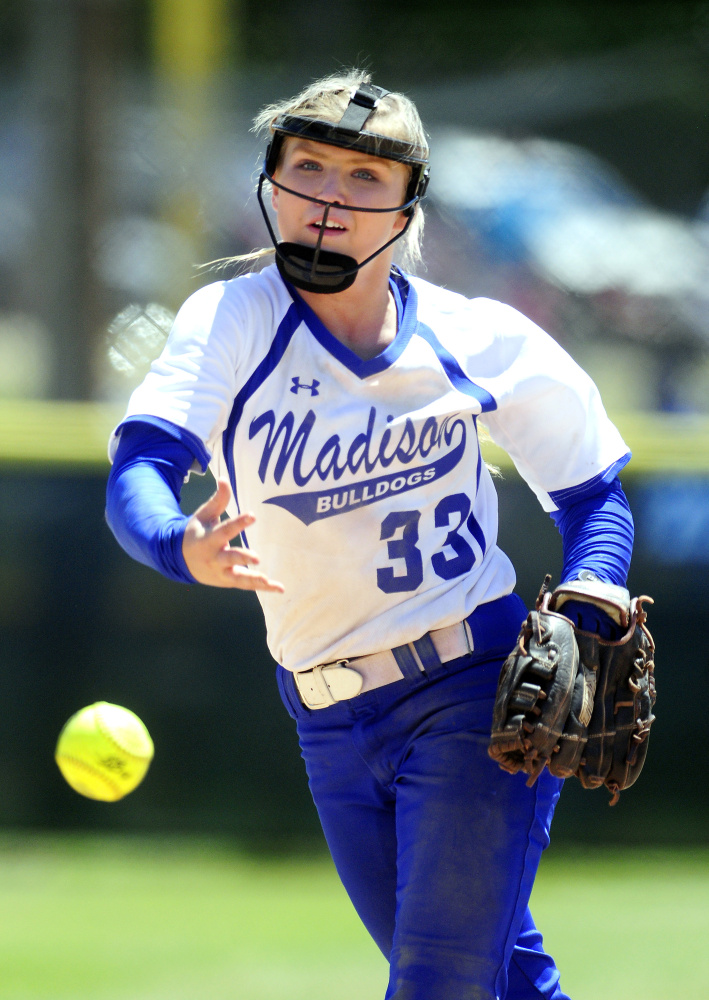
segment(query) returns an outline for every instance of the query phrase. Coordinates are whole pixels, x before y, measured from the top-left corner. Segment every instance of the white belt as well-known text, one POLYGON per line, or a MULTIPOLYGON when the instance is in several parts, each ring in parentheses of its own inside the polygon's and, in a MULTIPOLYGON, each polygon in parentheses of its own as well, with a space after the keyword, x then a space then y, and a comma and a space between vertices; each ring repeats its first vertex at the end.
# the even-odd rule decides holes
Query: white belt
MULTIPOLYGON (((320 665, 308 670, 294 673, 294 681, 303 704, 310 709, 324 708, 401 679, 405 676, 399 666, 391 649, 351 659, 344 659, 320 665)), ((462 622, 427 633, 442 663, 467 655, 474 649, 472 635, 468 621, 462 622)), ((412 642, 408 647, 421 672, 425 674, 425 668, 412 642)))

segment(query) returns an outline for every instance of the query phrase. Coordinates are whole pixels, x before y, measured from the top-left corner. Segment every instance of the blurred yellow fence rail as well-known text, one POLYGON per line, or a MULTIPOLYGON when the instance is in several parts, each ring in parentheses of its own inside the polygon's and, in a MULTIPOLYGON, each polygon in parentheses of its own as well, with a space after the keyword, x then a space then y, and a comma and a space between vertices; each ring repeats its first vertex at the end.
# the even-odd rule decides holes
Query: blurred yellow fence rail
POLYGON ((103 465, 108 469, 107 442, 111 431, 122 416, 123 408, 114 405, 78 402, 51 401, 3 400, 0 404, 0 463, 5 466, 20 464, 40 471, 48 467, 65 466, 92 471, 103 465))
MULTIPOLYGON (((7 400, 0 402, 0 463, 4 466, 23 466, 37 471, 63 466, 90 472, 107 466, 107 442, 110 432, 122 416, 123 408, 112 404, 82 402, 7 400)), ((611 415, 634 454, 628 473, 666 472, 709 473, 709 416, 633 412, 611 415)), ((486 460, 504 470, 511 469, 511 461, 504 451, 491 444, 486 444, 483 449, 486 460)))

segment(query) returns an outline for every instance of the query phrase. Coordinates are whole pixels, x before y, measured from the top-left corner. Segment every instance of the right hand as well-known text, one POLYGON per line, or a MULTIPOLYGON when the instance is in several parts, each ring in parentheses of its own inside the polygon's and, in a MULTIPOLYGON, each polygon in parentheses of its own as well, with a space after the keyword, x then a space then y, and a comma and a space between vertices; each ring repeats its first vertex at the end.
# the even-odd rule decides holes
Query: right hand
POLYGON ((254 514, 245 513, 233 518, 221 519, 231 497, 231 491, 227 480, 219 480, 214 495, 198 508, 187 522, 182 543, 182 550, 186 565, 193 577, 200 583, 217 587, 276 592, 283 592, 283 585, 255 569, 260 559, 252 550, 242 547, 231 547, 230 542, 255 522, 254 514))

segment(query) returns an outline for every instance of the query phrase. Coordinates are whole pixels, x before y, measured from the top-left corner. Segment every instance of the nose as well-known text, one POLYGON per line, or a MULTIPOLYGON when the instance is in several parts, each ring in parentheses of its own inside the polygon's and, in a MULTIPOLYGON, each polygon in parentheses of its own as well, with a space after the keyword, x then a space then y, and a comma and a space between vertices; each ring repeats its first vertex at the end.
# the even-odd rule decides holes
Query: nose
POLYGON ((330 168, 323 171, 319 176, 320 182, 317 189, 317 197, 321 200, 336 204, 342 205, 347 203, 346 192, 343 175, 340 170, 330 168))

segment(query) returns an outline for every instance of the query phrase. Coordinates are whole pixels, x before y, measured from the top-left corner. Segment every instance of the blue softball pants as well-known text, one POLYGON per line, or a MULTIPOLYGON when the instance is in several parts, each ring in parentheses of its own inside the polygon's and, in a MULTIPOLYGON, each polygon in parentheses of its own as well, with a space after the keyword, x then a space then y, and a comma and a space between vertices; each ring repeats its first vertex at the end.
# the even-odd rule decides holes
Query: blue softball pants
MULTIPOLYGON (((470 617, 474 653, 447 663, 429 662, 403 679, 324 709, 309 710, 300 702, 291 673, 278 667, 278 681, 283 702, 296 723, 310 788, 336 869, 363 923, 391 965, 386 1000, 566 1000, 553 959, 545 952, 527 905, 542 852, 549 843, 549 828, 562 783, 545 770, 531 789, 523 776, 506 774, 487 755, 493 703, 502 662, 513 647, 527 609, 516 594, 479 607, 470 617)), ((405 661, 402 646, 395 653, 401 666, 405 661)))

